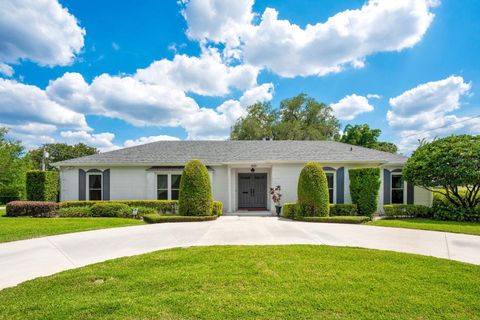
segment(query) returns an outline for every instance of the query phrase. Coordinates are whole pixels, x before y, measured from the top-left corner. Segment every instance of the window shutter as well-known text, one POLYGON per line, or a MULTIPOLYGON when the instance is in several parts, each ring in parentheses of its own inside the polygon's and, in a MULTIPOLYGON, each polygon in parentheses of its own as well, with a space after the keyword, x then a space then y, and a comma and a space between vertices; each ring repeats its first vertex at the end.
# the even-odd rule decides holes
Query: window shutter
POLYGON ((388 169, 384 169, 383 171, 384 173, 383 178, 384 176, 383 182, 384 186, 383 191, 384 195, 383 193, 384 204, 387 205, 391 203, 390 195, 391 187, 391 179, 390 181, 391 174, 389 170, 388 169))
POLYGON ((102 172, 103 177, 103 187, 102 185, 103 191, 103 200, 110 200, 110 169, 107 169, 102 172))
POLYGON ((86 200, 86 174, 85 170, 81 169, 79 169, 79 183, 78 188, 79 186, 78 200, 82 201, 86 200))
POLYGON ((414 185, 412 183, 408 182, 407 183, 407 204, 414 204, 414 185))
POLYGON ((344 204, 344 167, 342 167, 338 169, 336 173, 336 186, 337 188, 336 193, 337 191, 336 202, 338 204, 344 204))

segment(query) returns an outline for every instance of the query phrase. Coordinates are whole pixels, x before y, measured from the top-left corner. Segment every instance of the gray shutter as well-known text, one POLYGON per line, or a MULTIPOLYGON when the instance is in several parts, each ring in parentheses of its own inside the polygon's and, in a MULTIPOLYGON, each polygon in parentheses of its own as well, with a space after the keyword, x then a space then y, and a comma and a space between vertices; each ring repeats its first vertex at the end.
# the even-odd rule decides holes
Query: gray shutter
POLYGON ((343 204, 344 202, 344 167, 342 167, 338 169, 336 173, 336 184, 337 189, 336 191, 337 193, 336 198, 336 203, 339 204, 343 204))
POLYGON ((391 180, 390 178, 391 174, 389 170, 387 169, 385 169, 383 170, 384 174, 383 184, 384 182, 383 194, 384 204, 390 204, 391 202, 391 197, 390 193, 391 189, 390 183, 391 185, 391 180))
POLYGON ((408 182, 407 183, 407 204, 414 204, 414 185, 412 183, 408 182))
POLYGON ((107 169, 103 171, 103 184, 102 189, 103 187, 103 200, 110 200, 110 169, 107 169))
POLYGON ((79 169, 79 182, 78 187, 79 185, 78 200, 82 201, 85 200, 86 200, 86 174, 85 170, 81 169, 79 169))

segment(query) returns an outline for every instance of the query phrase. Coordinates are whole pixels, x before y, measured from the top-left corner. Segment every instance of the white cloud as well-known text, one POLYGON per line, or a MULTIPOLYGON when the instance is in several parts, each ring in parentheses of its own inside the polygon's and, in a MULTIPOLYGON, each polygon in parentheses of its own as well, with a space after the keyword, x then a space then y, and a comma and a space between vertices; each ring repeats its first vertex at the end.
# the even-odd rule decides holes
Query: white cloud
POLYGON ((84 43, 85 30, 80 27, 76 18, 60 5, 57 0, 2 0, 0 4, 0 45, 0 62, 11 64, 17 63, 21 60, 29 60, 44 66, 66 65, 70 64, 83 47, 84 43))
POLYGON ((202 108, 196 113, 188 114, 182 119, 181 124, 186 130, 188 134, 188 139, 203 140, 222 140, 228 137, 231 127, 239 117, 245 115, 247 107, 253 103, 258 102, 270 101, 272 98, 273 84, 269 83, 245 91, 239 100, 227 100, 215 109, 206 108, 202 108))
POLYGON ((130 140, 130 139, 125 141, 124 143, 124 147, 131 147, 139 145, 141 145, 158 141, 176 141, 181 140, 177 137, 166 135, 159 135, 157 136, 153 136, 141 137, 137 139, 130 140))
POLYGON ((2 122, 8 123, 14 125, 24 125, 32 122, 65 127, 72 127, 85 130, 89 130, 84 115, 73 111, 49 99, 45 92, 36 86, 19 83, 13 80, 0 79, 0 118, 2 122))
POLYGON ((187 35, 190 39, 197 40, 203 43, 210 41, 217 43, 225 43, 227 47, 226 56, 239 58, 239 51, 234 49, 240 45, 240 39, 244 33, 249 31, 252 27, 251 23, 254 16, 252 9, 254 0, 192 0, 188 1, 184 1, 185 7, 182 12, 188 24, 187 35))
POLYGON ((316 75, 320 76, 334 72, 339 72, 349 65, 355 68, 364 68, 366 56, 379 52, 398 51, 414 46, 421 40, 433 20, 434 15, 430 9, 439 4, 438 1, 416 0, 393 1, 389 0, 369 0, 360 9, 346 10, 331 17, 322 23, 308 24, 303 28, 287 20, 278 20, 278 12, 272 8, 266 8, 261 17, 259 24, 253 24, 252 19, 255 15, 252 11, 253 1, 192 0, 187 3, 184 14, 188 24, 187 34, 193 39, 201 40, 204 46, 209 42, 226 44, 224 57, 233 56, 259 68, 265 67, 277 74, 288 77, 316 75))
POLYGON ((2 74, 6 76, 7 77, 11 77, 14 73, 14 71, 12 67, 4 63, 1 63, 0 61, 0 74, 2 74))
POLYGON ((84 131, 61 131, 60 136, 62 141, 71 144, 75 144, 81 142, 86 144, 97 148, 101 151, 109 151, 119 148, 112 142, 115 137, 114 133, 104 133, 92 134, 88 132, 84 131))
POLYGON ((112 48, 116 51, 118 51, 120 48, 119 44, 115 42, 112 42, 112 48))
POLYGON ((452 134, 468 133, 469 134, 480 134, 480 118, 474 118, 466 116, 458 116, 452 113, 461 107, 461 97, 469 94, 471 87, 471 83, 466 83, 462 77, 458 76, 451 76, 442 80, 425 83, 406 91, 400 95, 389 100, 391 108, 387 113, 387 119, 390 126, 399 133, 399 138, 398 145, 400 150, 406 152, 412 151, 417 145, 417 140, 423 138, 430 140, 436 137, 440 137, 452 134))
POLYGON ((382 97, 381 95, 377 94, 367 94, 367 99, 381 99, 382 97))
POLYGON ((211 96, 222 96, 229 93, 231 87, 243 90, 256 85, 256 81, 259 70, 249 65, 228 66, 224 64, 220 55, 216 49, 205 49, 199 57, 193 57, 185 55, 175 55, 173 60, 162 59, 158 61, 154 61, 151 65, 144 69, 138 69, 136 73, 135 78, 147 83, 154 84, 159 84, 188 92, 192 92, 197 94, 211 96))
POLYGON ((366 97, 357 95, 353 93, 352 95, 348 95, 343 98, 339 101, 330 105, 332 108, 336 117, 341 120, 352 120, 360 114, 373 111, 374 107, 371 105, 366 97))

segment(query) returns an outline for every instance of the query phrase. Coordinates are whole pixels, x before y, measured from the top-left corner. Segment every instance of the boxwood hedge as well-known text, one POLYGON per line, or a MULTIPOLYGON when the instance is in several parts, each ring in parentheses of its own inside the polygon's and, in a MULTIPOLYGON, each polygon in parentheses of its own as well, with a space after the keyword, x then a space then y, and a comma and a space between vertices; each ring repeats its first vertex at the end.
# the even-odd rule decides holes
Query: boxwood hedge
POLYGON ((358 169, 349 169, 350 185, 350 192, 353 203, 357 205, 359 215, 372 216, 376 212, 380 185, 380 168, 358 168, 358 169))
POLYGON ((45 201, 56 202, 58 197, 59 183, 59 176, 57 171, 44 171, 34 170, 26 172, 26 187, 27 199, 31 201, 45 201))
POLYGON ((179 214, 186 216, 208 216, 212 215, 213 204, 210 177, 207 169, 203 163, 199 160, 192 160, 187 163, 183 170, 180 182, 179 201, 178 200, 179 208, 179 214))
POLYGON ((326 176, 320 164, 315 162, 308 162, 301 171, 298 183, 297 194, 299 208, 298 209, 297 215, 304 216, 329 216, 329 201, 328 184, 326 176))

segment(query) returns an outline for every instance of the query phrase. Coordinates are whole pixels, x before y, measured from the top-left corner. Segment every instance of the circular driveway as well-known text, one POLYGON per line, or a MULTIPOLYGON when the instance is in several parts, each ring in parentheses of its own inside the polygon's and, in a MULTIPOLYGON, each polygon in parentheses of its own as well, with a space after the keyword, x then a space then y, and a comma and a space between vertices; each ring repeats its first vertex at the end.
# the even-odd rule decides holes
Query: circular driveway
POLYGON ((0 289, 42 276, 50 275, 61 271, 116 258, 140 254, 168 248, 179 247, 219 245, 260 245, 311 244, 359 247, 425 255, 454 260, 480 265, 480 236, 476 236, 441 232, 357 225, 300 222, 274 217, 254 217, 224 216, 215 221, 203 222, 171 223, 124 227, 66 234, 0 244, 0 289))

